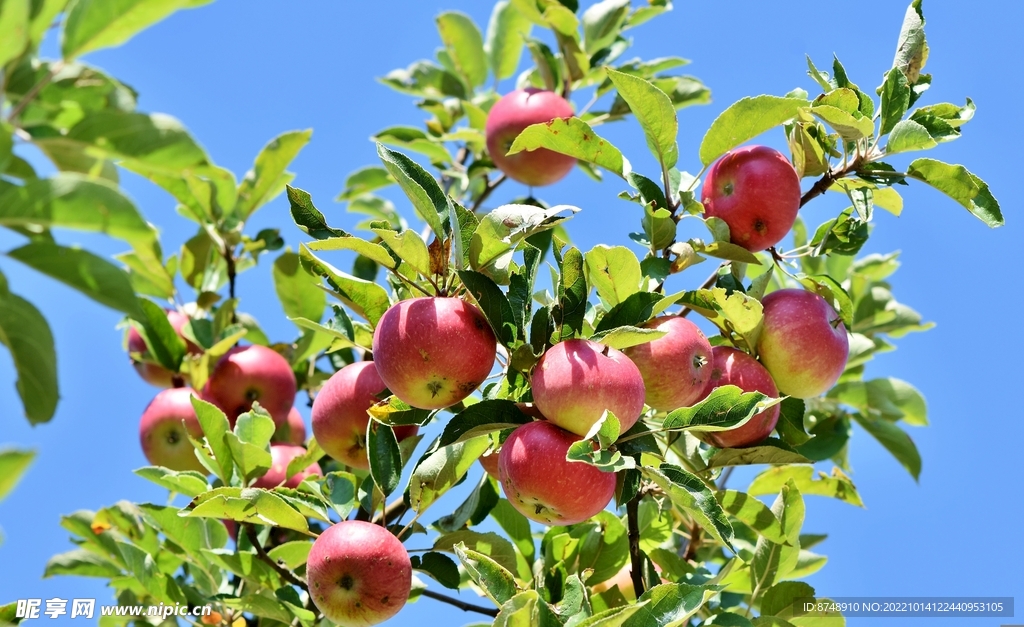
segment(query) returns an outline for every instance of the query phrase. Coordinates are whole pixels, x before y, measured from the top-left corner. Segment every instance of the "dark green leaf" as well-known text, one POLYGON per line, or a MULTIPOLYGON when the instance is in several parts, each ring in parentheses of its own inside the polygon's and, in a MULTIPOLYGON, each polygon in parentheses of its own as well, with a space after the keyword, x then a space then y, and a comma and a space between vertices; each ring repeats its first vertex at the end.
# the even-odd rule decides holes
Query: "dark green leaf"
POLYGON ((441 447, 425 455, 413 471, 409 487, 409 502, 417 512, 421 512, 460 481, 472 465, 490 445, 490 437, 477 437, 468 440, 441 447))
POLYGON ((717 595, 723 586, 711 585, 698 586, 685 583, 668 583, 655 586, 646 591, 640 598, 640 602, 647 601, 646 605, 624 623, 624 627, 666 627, 686 624, 689 618, 698 612, 708 600, 717 595))
POLYGON ((773 512, 761 501, 743 492, 732 490, 726 490, 715 493, 717 498, 724 510, 770 541, 779 544, 787 544, 788 540, 785 536, 780 522, 773 512))
POLYGON ((558 306, 554 313, 554 321, 557 326, 560 340, 564 340, 579 336, 582 332, 589 291, 584 269, 584 256, 576 247, 571 247, 563 256, 561 266, 561 274, 558 285, 558 306))
POLYGON ((377 143, 377 152, 385 167, 398 183, 406 195, 411 201, 416 212, 440 238, 447 233, 442 227, 442 217, 447 214, 448 206, 446 197, 435 179, 420 166, 403 154, 389 149, 382 144, 377 143))
POLYGON ((644 291, 640 291, 631 295, 617 305, 613 306, 601 319, 595 328, 595 332, 601 332, 624 326, 631 326, 638 327, 652 318, 654 306, 665 297, 660 294, 644 291))
POLYGON ((474 232, 468 249, 470 264, 473 269, 486 275, 499 284, 508 284, 510 269, 514 252, 521 242, 533 235, 552 229, 580 210, 576 207, 561 204, 547 209, 531 205, 508 204, 496 208, 482 218, 474 232), (567 211, 570 215, 561 215, 567 211))
POLYGON ((909 106, 910 98, 910 90, 906 77, 903 72, 895 68, 886 73, 885 80, 881 88, 881 123, 879 134, 884 135, 889 133, 904 116, 909 106))
POLYGON ((54 414, 59 397, 57 377, 57 365, 52 333, 43 315, 28 301, 8 291, 6 280, 0 274, 0 342, 8 348, 18 377, 16 386, 27 418, 33 424, 48 422, 54 414))
POLYGON ((455 547, 455 553, 473 580, 493 602, 499 605, 503 604, 514 596, 518 591, 513 574, 499 565, 495 561, 483 554, 466 548, 463 543, 455 547))
POLYGON ((377 284, 349 275, 341 271, 315 256, 306 246, 301 245, 299 254, 303 264, 308 270, 325 279, 335 295, 353 310, 357 314, 364 317, 370 324, 374 326, 390 305, 390 300, 386 291, 377 284))
POLYGON ((522 413, 513 401, 505 399, 492 399, 482 401, 469 406, 453 416, 447 423, 440 438, 439 443, 442 447, 469 440, 498 431, 512 428, 531 422, 532 418, 522 413))
POLYGON ((707 461, 710 468, 718 467, 763 464, 794 464, 807 463, 811 461, 777 439, 769 438, 757 446, 741 448, 731 448, 718 451, 707 461))
POLYGON ((429 551, 420 556, 415 555, 411 557, 413 569, 424 572, 444 586, 451 589, 458 589, 460 584, 460 576, 458 567, 452 559, 441 553, 433 551, 429 551))
POLYGON ((801 599, 805 600, 815 598, 815 589, 807 583, 792 581, 783 581, 774 585, 765 592, 761 600, 760 608, 762 615, 779 615, 785 617, 791 617, 796 615, 794 603, 801 599))
POLYGON ((402 467, 401 453, 392 427, 373 421, 367 433, 367 451, 370 467, 370 472, 374 482, 385 496, 391 494, 398 486, 400 482, 402 467))
POLYGON ((888 450, 911 475, 917 481, 921 470, 921 458, 916 446, 908 434, 896 424, 882 418, 874 418, 858 413, 852 414, 856 421, 888 450))
POLYGON ((727 516, 709 488, 697 477, 676 466, 669 464, 662 464, 659 468, 645 467, 641 469, 642 473, 661 488, 665 492, 675 505, 685 510, 716 540, 732 548, 733 530, 727 516))
POLYGON ((470 294, 480 307, 499 341, 505 346, 509 347, 516 343, 518 333, 517 324, 512 307, 507 297, 493 281, 485 275, 471 270, 459 271, 459 277, 470 294))
POLYGON ((347 235, 344 231, 329 226, 323 215, 313 204, 310 195, 303 190, 286 185, 287 196, 290 204, 291 216, 296 225, 304 232, 317 239, 325 239, 331 237, 341 237, 347 235))

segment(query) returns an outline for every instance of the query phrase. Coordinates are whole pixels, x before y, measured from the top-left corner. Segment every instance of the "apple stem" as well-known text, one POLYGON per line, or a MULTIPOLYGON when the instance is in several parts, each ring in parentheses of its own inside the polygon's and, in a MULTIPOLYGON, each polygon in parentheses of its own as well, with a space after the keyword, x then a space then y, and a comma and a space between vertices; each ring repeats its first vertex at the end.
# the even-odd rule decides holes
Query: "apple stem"
POLYGON ((499 609, 486 607, 469 603, 453 597, 432 591, 428 589, 424 589, 420 591, 421 595, 456 607, 464 611, 480 613, 492 617, 496 617, 499 609))
POLYGON ((641 496, 639 493, 626 503, 627 516, 628 541, 631 569, 631 578, 636 598, 640 598, 644 592, 643 569, 643 555, 639 545, 640 537, 638 518, 638 507, 641 496))

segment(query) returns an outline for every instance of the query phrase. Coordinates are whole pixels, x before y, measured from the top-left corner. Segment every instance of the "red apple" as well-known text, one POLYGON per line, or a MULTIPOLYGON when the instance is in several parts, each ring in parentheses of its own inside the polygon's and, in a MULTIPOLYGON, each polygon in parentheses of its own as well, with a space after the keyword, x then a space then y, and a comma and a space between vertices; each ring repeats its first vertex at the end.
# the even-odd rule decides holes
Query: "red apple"
POLYGON ((495 103, 488 114, 485 131, 487 148, 493 162, 498 168, 512 179, 531 186, 541 186, 553 184, 566 176, 577 162, 573 157, 542 148, 507 156, 508 151, 519 134, 530 125, 549 122, 556 118, 572 117, 574 113, 571 104, 554 92, 531 88, 510 92, 495 103))
POLYGON ((254 401, 258 401, 279 426, 285 422, 295 400, 297 386, 291 367, 285 358, 271 349, 260 345, 232 347, 217 363, 203 391, 203 397, 224 411, 232 426, 239 415, 250 410, 254 401))
POLYGON ((849 352, 849 343, 846 329, 835 310, 819 295, 800 289, 784 289, 770 293, 762 299, 764 326, 758 342, 758 351, 761 361, 771 374, 782 393, 799 398, 812 398, 824 393, 834 385, 845 369, 849 352))
MULTIPOLYGON (((379 401, 386 387, 372 361, 363 361, 347 365, 332 375, 317 394, 312 409, 312 429, 317 442, 328 455, 350 467, 365 469, 369 468, 366 450, 366 435, 369 418, 367 411, 375 402, 379 401)), ((394 427, 396 438, 400 441, 416 434, 419 430, 416 425, 394 427)))
POLYGON ((253 487, 270 489, 282 485, 287 488, 296 488, 308 476, 315 476, 322 475, 322 471, 319 465, 315 462, 286 480, 288 464, 295 458, 304 455, 307 451, 304 447, 287 444, 273 444, 270 448, 272 463, 271 468, 253 484, 253 487))
MULTIPOLYGON (((152 361, 143 361, 132 358, 131 363, 142 378, 149 383, 158 387, 172 387, 175 373, 152 361)), ((202 352, 201 348, 183 336, 182 329, 189 321, 188 316, 175 310, 167 310, 167 317, 173 328, 186 343, 188 354, 198 354, 202 352)), ((144 357, 152 358, 148 353, 148 348, 142 336, 133 326, 129 326, 127 334, 128 352, 140 354, 144 357)))
POLYGON ((623 434, 635 424, 643 410, 645 394, 643 378, 637 366, 619 350, 589 340, 575 339, 561 342, 548 349, 534 368, 531 379, 534 404, 549 421, 566 430, 581 436, 585 436, 606 410, 612 412, 618 420, 623 434))
MULTIPOLYGON (((735 385, 745 392, 759 392, 776 399, 780 394, 769 372, 756 360, 745 352, 729 347, 717 346, 712 349, 713 359, 712 372, 701 398, 706 398, 715 388, 727 385, 735 385)), ((703 440, 719 448, 739 448, 754 445, 767 438, 774 428, 778 420, 780 412, 779 404, 755 415, 746 423, 739 427, 725 431, 703 432, 699 435, 703 440)))
POLYGON ((730 228, 731 242, 754 252, 764 250, 780 242, 792 228, 800 206, 801 192, 798 175, 789 160, 776 150, 763 146, 748 146, 729 151, 709 168, 702 191, 705 216, 723 219, 730 228))
POLYGON ((328 620, 344 627, 363 627, 380 623, 397 614, 407 602, 412 582, 412 571, 410 558, 401 542, 384 527, 363 521, 347 520, 333 525, 320 534, 310 550, 306 567, 306 579, 313 602, 328 620))
POLYGON ((188 437, 202 438, 203 432, 190 400, 197 393, 190 388, 171 388, 159 392, 146 408, 141 418, 139 430, 141 445, 145 456, 150 464, 178 471, 194 470, 207 475, 207 471, 201 464, 188 437))
POLYGON ((388 389, 401 400, 414 407, 425 409, 440 409, 461 401, 472 393, 490 373, 496 354, 496 340, 488 322, 476 307, 456 298, 422 297, 402 301, 389 308, 380 319, 373 335, 372 348, 377 371, 388 389))
POLYGON ((700 398, 711 372, 711 345, 699 328, 687 319, 677 316, 662 316, 649 321, 643 327, 665 331, 666 335, 651 342, 628 348, 623 351, 637 367, 642 375, 646 394, 646 404, 660 411, 670 411, 682 407, 690 406, 700 398))
POLYGON ((279 426, 274 435, 273 442, 287 443, 301 446, 305 444, 306 438, 306 428, 302 417, 298 410, 293 406, 289 411, 285 423, 279 426))
POLYGON ((549 525, 568 525, 585 521, 604 509, 614 495, 616 484, 616 475, 587 464, 566 461, 566 454, 570 446, 580 438, 546 421, 536 421, 517 427, 501 446, 498 461, 499 478, 508 501, 527 518, 549 525))

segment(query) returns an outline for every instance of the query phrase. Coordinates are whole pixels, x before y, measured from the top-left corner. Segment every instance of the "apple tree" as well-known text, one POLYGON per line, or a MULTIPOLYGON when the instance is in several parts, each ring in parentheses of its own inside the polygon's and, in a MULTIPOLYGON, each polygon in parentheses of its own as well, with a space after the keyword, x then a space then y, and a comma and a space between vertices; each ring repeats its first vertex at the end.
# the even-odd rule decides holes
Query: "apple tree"
POLYGON ((217 624, 371 625, 436 602, 452 604, 495 625, 605 626, 845 624, 841 615, 800 616, 793 603, 816 595, 802 580, 827 561, 811 550, 823 536, 804 533, 805 494, 864 505, 849 473, 848 443, 854 423, 875 438, 916 478, 922 461, 905 427, 928 424, 924 398, 909 382, 893 377, 864 380, 865 364, 905 334, 931 326, 892 294, 897 255, 861 255, 877 211, 902 212, 901 185, 930 185, 992 228, 1003 224, 999 205, 983 181, 961 165, 901 156, 956 139, 976 107, 922 102, 931 80, 920 0, 907 9, 894 60, 875 90, 854 84, 837 58, 828 73, 807 62, 816 90, 742 98, 717 117, 694 152, 677 145, 679 109, 708 102, 710 91, 699 79, 680 74, 681 57, 625 60, 631 30, 672 8, 663 0, 636 7, 626 0, 501 0, 484 30, 458 11, 441 13, 435 22, 443 45, 436 58, 387 73, 382 83, 413 98, 427 119, 422 127, 394 126, 375 132, 376 162, 349 175, 339 198, 365 219, 351 232, 330 223, 307 192, 290 185, 289 163, 310 139, 309 131, 289 131, 269 142, 242 178, 214 163, 171 118, 134 112, 131 90, 72 60, 82 50, 117 44, 179 4, 143 1, 145 20, 108 23, 97 2, 54 3, 6 1, 0 18, 32 25, 21 49, 8 59, 6 137, 43 144, 61 173, 41 180, 9 150, 0 184, 0 215, 38 251, 11 255, 82 290, 97 283, 70 279, 65 257, 117 284, 124 312, 131 355, 145 380, 166 386, 143 415, 142 446, 151 464, 135 473, 181 497, 164 505, 122 503, 62 519, 78 548, 52 558, 45 574, 106 577, 119 604, 213 605, 217 624), (574 207, 558 190, 499 200, 508 178, 538 187, 554 184, 575 166, 594 178, 619 177, 622 201, 637 204, 638 230, 583 252, 570 239, 574 207), (293 338, 270 339, 245 311, 235 278, 285 245, 280 230, 247 231, 251 213, 283 192, 301 236, 273 258, 273 288, 296 331, 293 338), (165 258, 153 230, 115 186, 118 166, 142 174, 172 194, 197 234, 165 258), (53 242, 49 226, 102 229, 133 249, 112 262, 53 242), (634 118, 659 168, 642 174, 600 131, 602 125, 634 118), (33 58, 36 28, 60 16, 66 59, 49 63, 33 58), (816 227, 804 223, 798 210, 826 192, 846 195, 850 206, 816 227), (88 105, 54 91, 71 67, 105 86, 88 105), (312 438, 292 415, 297 394, 312 406, 312 438), (744 490, 728 484, 735 467, 765 467, 744 490), (750 143, 766 132, 782 132, 790 154, 750 143), (94 207, 101 194, 122 211, 102 221, 94 207), (683 220, 706 225, 706 237, 681 239, 683 220), (379 193, 391 186, 405 197, 401 208, 379 193), (341 252, 355 256, 347 271, 336 266, 341 252))

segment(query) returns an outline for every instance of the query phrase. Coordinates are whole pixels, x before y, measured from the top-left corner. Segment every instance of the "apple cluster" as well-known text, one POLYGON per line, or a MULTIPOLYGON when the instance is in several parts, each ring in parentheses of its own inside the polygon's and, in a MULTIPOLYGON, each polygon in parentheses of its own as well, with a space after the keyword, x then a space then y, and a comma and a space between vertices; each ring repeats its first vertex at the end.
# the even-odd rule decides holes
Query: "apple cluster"
MULTIPOLYGON (((779 289, 762 298, 763 326, 754 355, 729 346, 713 346, 696 324, 678 315, 664 315, 648 321, 644 327, 665 333, 652 341, 621 350, 587 339, 565 339, 547 349, 529 374, 532 402, 519 405, 533 420, 514 429, 498 447, 479 461, 498 480, 510 504, 527 517, 550 526, 582 523, 607 507, 616 490, 616 475, 589 464, 567 461, 570 446, 593 435, 613 415, 622 434, 632 428, 646 411, 667 412, 696 404, 720 386, 735 385, 745 392, 811 398, 833 387, 845 368, 848 354, 847 332, 834 308, 817 294, 800 289, 779 289)), ((354 469, 369 469, 366 447, 371 408, 392 395, 415 409, 441 410, 462 402, 481 386, 496 363, 497 339, 487 319, 475 305, 454 296, 405 299, 391 306, 378 321, 372 339, 372 359, 349 364, 335 372, 323 385, 312 403, 312 431, 321 449, 334 460, 354 469)), ((191 401, 196 395, 222 409, 231 425, 257 401, 277 424, 271 468, 253 484, 257 488, 296 487, 308 476, 323 474, 316 462, 292 477, 285 476, 289 461, 304 454, 305 427, 295 407, 296 381, 288 361, 272 349, 257 345, 234 347, 218 360, 201 392, 183 386, 184 377, 146 360, 146 343, 138 332, 130 328, 127 341, 136 368, 145 381, 165 387, 144 411, 139 431, 143 450, 149 462, 172 469, 204 471, 189 441, 203 435, 191 401)), ((411 585, 411 561, 401 542, 384 527, 359 521, 343 521, 329 528, 314 542, 306 568, 312 599, 328 619, 343 625, 369 625, 388 619, 405 605, 411 585)), ((754 252, 774 246, 791 228, 800 205, 799 179, 786 158, 770 148, 754 146, 729 152, 709 169, 702 197, 706 215, 720 218, 729 226, 732 243, 754 252)), ((531 185, 545 185, 563 178, 575 160, 544 149, 505 156, 511 143, 526 126, 573 114, 566 100, 550 92, 528 89, 506 95, 492 108, 487 123, 487 143, 496 164, 510 177, 531 185)), ((734 429, 700 434, 704 441, 718 448, 755 446, 774 430, 781 412, 776 404, 734 429)), ((189 317, 169 310, 168 320, 181 337, 189 317)), ((418 425, 393 427, 398 441, 416 435, 418 425)), ((189 352, 202 351, 186 339, 189 352)))

